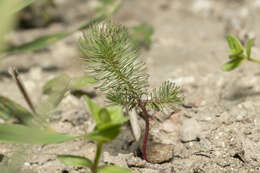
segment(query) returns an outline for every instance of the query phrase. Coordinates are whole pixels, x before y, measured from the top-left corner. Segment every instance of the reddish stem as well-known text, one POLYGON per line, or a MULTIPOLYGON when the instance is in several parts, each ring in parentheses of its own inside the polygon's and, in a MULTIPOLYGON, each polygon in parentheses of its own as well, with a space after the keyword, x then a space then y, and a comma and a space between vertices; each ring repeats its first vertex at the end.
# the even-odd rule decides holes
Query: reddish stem
POLYGON ((143 142, 142 151, 142 155, 144 159, 144 160, 148 161, 147 158, 146 149, 147 151, 147 145, 149 133, 149 115, 147 111, 144 103, 140 102, 139 101, 139 105, 142 110, 144 121, 145 119, 145 133, 143 142))
POLYGON ((142 150, 143 158, 147 161, 148 161, 147 158, 146 150, 147 148, 147 144, 149 133, 149 119, 148 115, 146 115, 144 116, 145 120, 145 125, 146 123, 145 130, 145 134, 143 143, 142 150))

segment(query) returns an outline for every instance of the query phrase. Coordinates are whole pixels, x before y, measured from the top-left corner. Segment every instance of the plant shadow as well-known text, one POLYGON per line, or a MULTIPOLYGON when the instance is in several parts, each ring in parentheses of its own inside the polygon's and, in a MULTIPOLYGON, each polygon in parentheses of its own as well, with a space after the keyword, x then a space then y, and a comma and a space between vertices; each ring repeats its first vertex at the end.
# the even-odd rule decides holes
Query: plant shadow
POLYGON ((236 86, 238 87, 234 87, 231 92, 227 94, 223 97, 225 100, 232 101, 243 100, 247 98, 248 97, 255 97, 260 96, 260 91, 255 91, 253 87, 253 86, 248 87, 244 86, 236 86))

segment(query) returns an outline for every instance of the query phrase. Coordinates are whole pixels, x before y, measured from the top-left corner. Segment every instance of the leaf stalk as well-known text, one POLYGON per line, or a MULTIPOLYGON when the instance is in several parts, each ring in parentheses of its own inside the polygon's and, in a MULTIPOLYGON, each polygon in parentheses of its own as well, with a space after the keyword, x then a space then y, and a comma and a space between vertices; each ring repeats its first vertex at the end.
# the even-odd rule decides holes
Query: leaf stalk
POLYGON ((260 64, 260 60, 255 59, 251 58, 248 58, 248 61, 258 64, 260 64))
POLYGON ((101 156, 102 148, 102 143, 98 143, 97 146, 96 154, 95 159, 93 165, 91 169, 92 173, 97 173, 98 164, 101 156))

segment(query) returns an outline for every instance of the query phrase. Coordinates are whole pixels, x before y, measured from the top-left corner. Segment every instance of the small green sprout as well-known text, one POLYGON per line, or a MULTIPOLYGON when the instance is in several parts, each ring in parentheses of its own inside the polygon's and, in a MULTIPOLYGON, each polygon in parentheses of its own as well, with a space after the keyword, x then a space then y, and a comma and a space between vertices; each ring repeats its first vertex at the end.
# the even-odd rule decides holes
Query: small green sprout
POLYGON ((120 130, 124 122, 128 121, 128 117, 123 117, 122 110, 120 106, 115 106, 102 108, 93 102, 89 98, 85 96, 85 100, 93 118, 96 122, 96 126, 93 132, 89 134, 84 135, 85 138, 95 141, 97 146, 95 158, 93 162, 87 158, 79 156, 71 155, 59 155, 58 158, 61 162, 67 165, 74 166, 86 167, 91 169, 92 173, 114 173, 118 172, 123 173, 131 173, 130 169, 126 168, 122 168, 112 165, 108 165, 98 166, 102 150, 103 144, 110 142, 117 137, 121 130, 120 130))
POLYGON ((251 49, 255 41, 255 38, 248 41, 248 42, 245 49, 240 42, 236 37, 229 35, 226 37, 230 49, 229 52, 229 58, 230 60, 221 67, 223 71, 231 71, 235 69, 244 63, 244 62, 249 61, 255 63, 260 64, 260 61, 255 59, 251 58, 251 49), (247 51, 246 52, 246 53, 243 52, 247 51))

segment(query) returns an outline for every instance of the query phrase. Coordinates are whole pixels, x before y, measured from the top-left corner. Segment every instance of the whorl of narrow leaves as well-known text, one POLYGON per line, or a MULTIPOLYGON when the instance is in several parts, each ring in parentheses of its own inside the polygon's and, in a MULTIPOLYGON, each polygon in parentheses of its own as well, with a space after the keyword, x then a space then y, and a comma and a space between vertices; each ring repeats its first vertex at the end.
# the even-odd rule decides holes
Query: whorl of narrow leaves
POLYGON ((81 58, 87 63, 87 69, 90 73, 94 77, 100 82, 99 89, 106 91, 108 99, 114 103, 123 105, 127 105, 131 108, 135 107, 137 103, 138 98, 140 98, 147 93, 148 80, 148 76, 145 72, 145 65, 141 62, 137 61, 137 53, 133 50, 133 46, 128 37, 128 33, 126 29, 120 25, 116 25, 109 22, 102 24, 93 26, 88 33, 84 34, 84 38, 80 40, 80 48, 85 57, 81 58))
POLYGON ((169 108, 173 108, 173 103, 180 103, 183 101, 183 97, 179 96, 180 88, 178 87, 173 83, 169 81, 165 81, 167 82, 163 82, 161 86, 158 88, 153 89, 150 95, 150 99, 148 101, 148 105, 149 105, 154 109, 158 111, 169 108))

